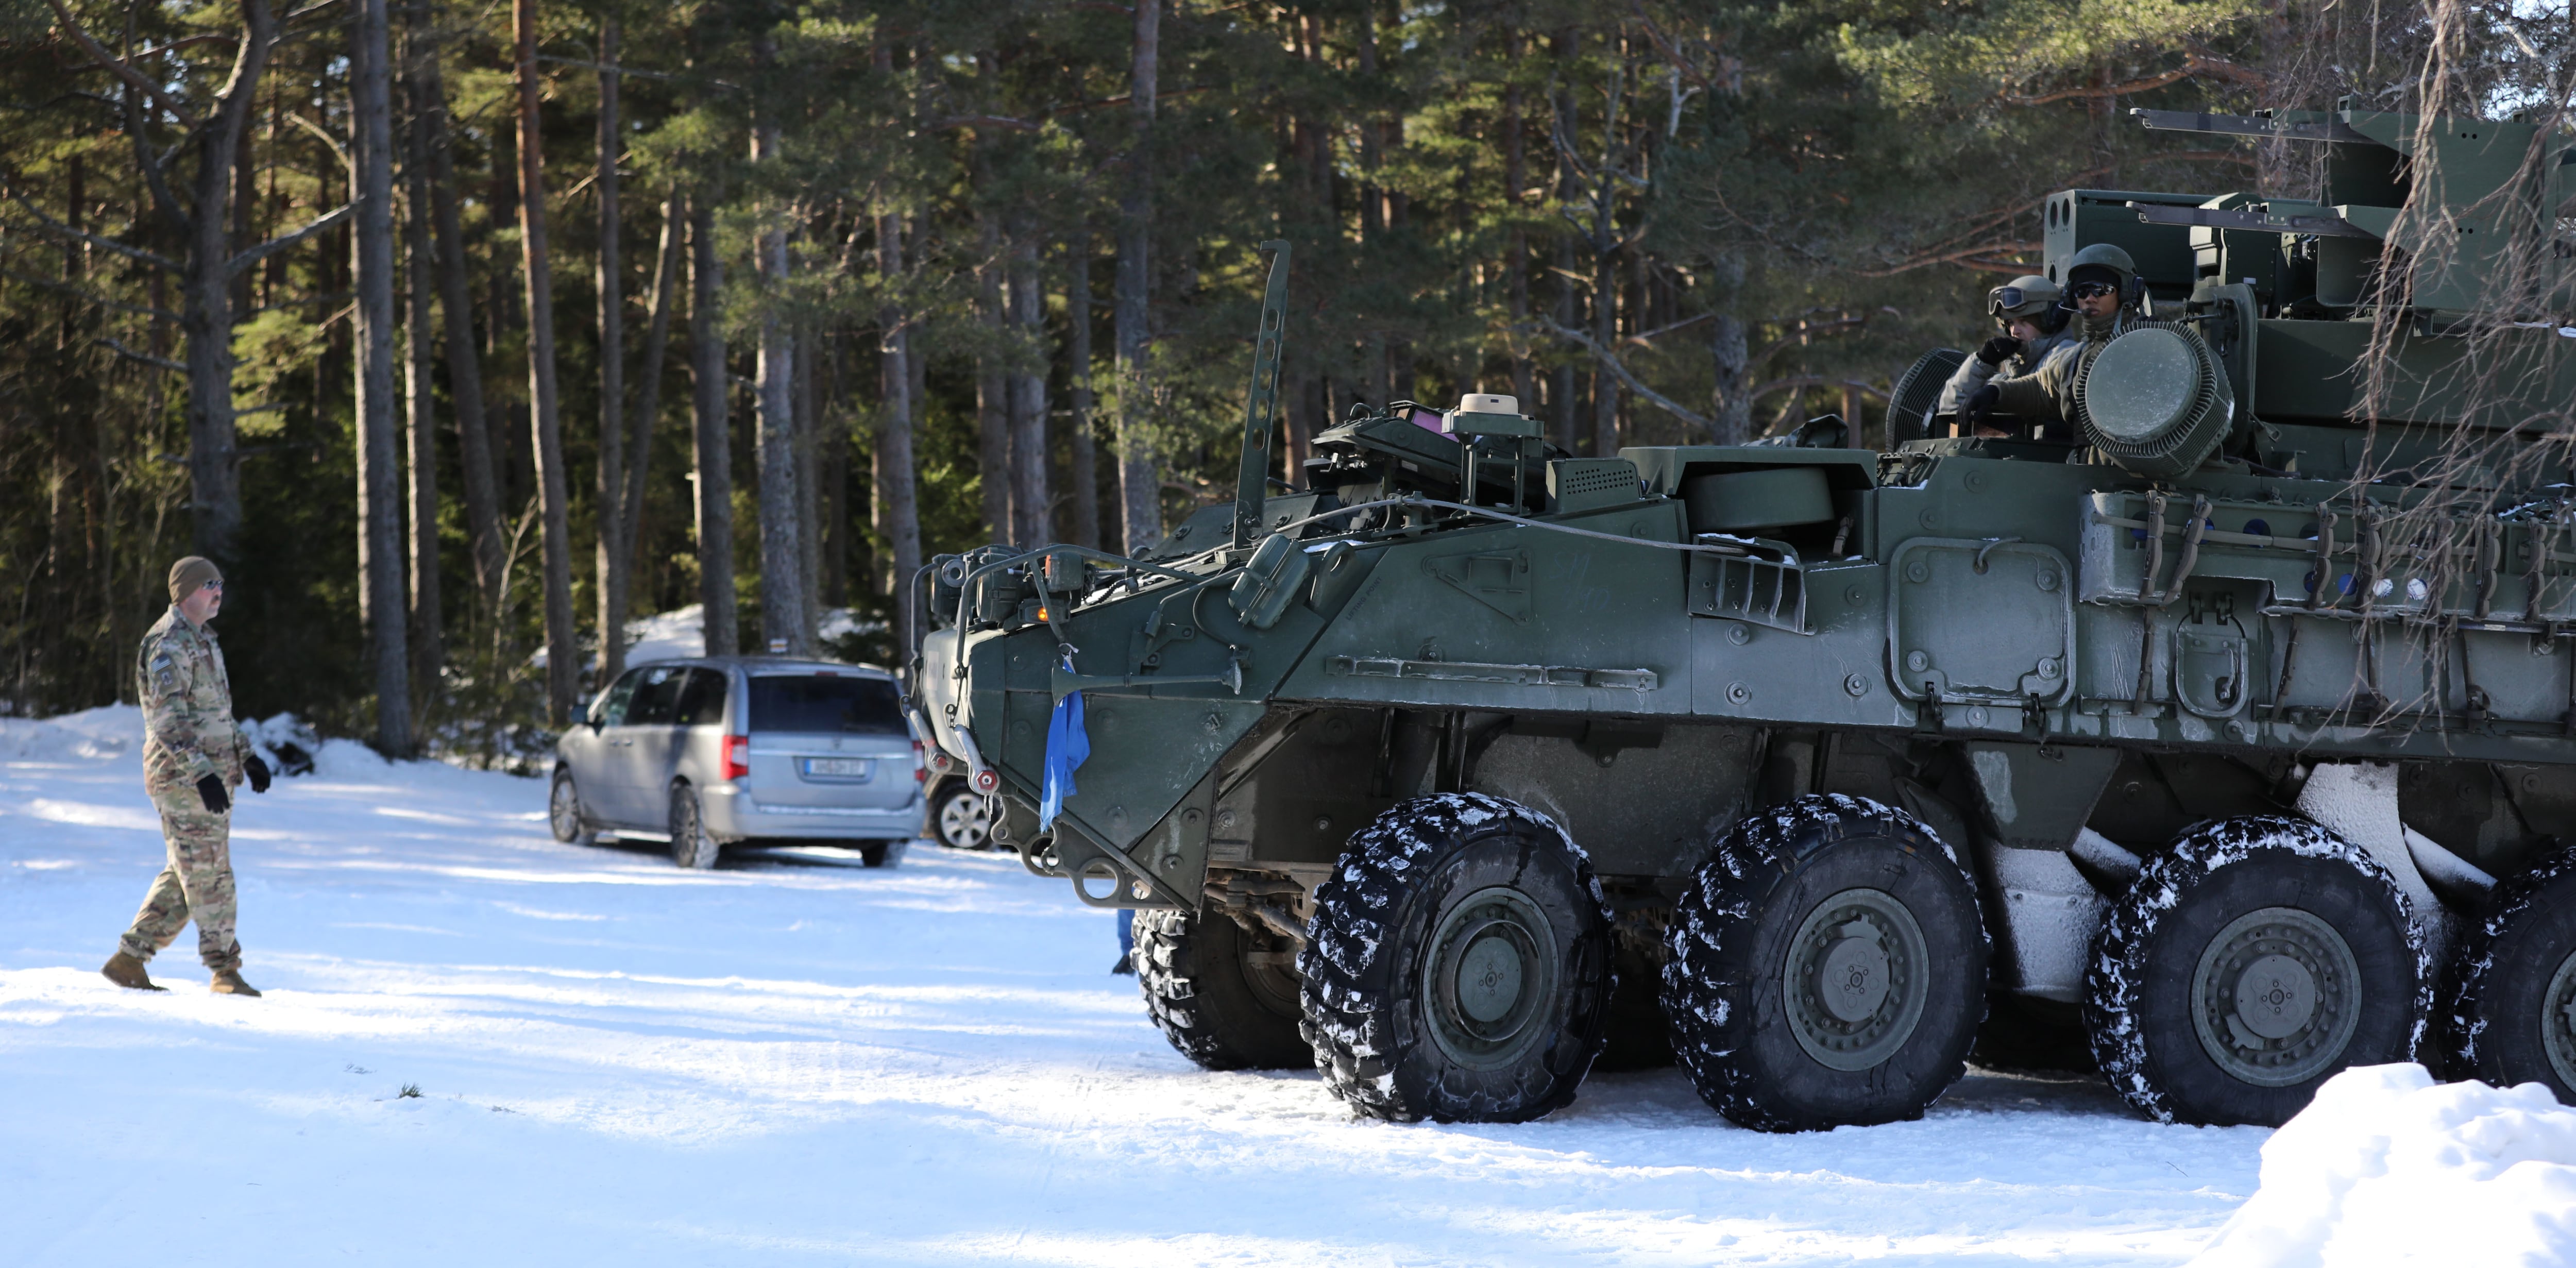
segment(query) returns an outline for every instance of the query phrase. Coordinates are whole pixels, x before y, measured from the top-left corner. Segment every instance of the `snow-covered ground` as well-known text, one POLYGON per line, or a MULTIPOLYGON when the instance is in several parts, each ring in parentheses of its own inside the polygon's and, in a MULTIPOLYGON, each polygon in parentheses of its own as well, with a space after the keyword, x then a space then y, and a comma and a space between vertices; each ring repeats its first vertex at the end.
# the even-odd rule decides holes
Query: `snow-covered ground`
POLYGON ((345 741, 326 747, 317 773, 243 800, 234 832, 246 974, 266 999, 210 996, 189 933, 152 965, 172 994, 123 993, 96 975, 162 858, 156 823, 139 787, 139 715, 116 708, 49 722, 0 721, 0 1263, 270 1265, 343 1260, 447 1265, 840 1263, 1251 1264, 2153 1264, 2186 1261, 2255 1189, 2264 1130, 2162 1127, 2138 1120, 2096 1083, 1973 1073, 1919 1123, 1778 1138, 1727 1126, 1672 1071, 1596 1076, 1571 1110, 1526 1126, 1397 1126, 1352 1120, 1309 1073, 1206 1074, 1184 1062, 1148 1024, 1130 978, 1112 977, 1113 922, 1009 860, 915 847, 899 869, 873 871, 830 849, 734 860, 713 873, 682 873, 651 847, 569 847, 547 837, 539 782, 424 763, 391 767, 345 741))

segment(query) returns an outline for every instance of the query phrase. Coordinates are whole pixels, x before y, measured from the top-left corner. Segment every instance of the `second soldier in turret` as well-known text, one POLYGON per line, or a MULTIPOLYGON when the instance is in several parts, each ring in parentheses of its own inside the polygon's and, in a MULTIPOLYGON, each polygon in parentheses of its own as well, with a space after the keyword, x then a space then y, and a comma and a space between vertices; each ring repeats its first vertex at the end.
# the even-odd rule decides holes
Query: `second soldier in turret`
POLYGON ((2081 341, 2023 375, 1993 380, 1964 397, 1958 413, 1963 427, 1978 427, 1995 411, 2041 420, 2043 427, 2063 427, 2076 413, 2072 397, 2082 366, 2118 335, 2132 329, 2143 318, 2137 306, 2143 304, 2133 257, 2117 246, 2097 242, 2074 254, 2066 271, 2067 295, 2078 321, 2074 328, 2081 341))

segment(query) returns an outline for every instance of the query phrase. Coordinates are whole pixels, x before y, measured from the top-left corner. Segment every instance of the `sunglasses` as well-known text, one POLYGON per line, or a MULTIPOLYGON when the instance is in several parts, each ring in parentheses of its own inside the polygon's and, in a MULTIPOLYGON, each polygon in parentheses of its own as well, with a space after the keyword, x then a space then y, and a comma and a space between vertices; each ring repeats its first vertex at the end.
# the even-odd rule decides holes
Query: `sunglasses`
POLYGON ((2112 283, 2095 281, 2078 284, 2070 292, 2073 297, 2079 299, 2103 297, 2116 294, 2118 288, 2112 283))
POLYGON ((224 583, 219 579, 211 579, 202 583, 200 590, 223 591, 224 583))

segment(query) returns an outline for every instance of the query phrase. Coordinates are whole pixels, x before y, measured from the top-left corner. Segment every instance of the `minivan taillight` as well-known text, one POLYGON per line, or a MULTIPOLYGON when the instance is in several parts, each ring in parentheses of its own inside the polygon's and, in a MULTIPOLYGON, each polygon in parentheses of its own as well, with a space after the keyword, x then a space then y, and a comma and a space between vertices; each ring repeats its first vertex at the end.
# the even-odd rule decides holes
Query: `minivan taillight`
POLYGON ((730 735, 724 738, 724 751, 722 777, 727 780, 745 779, 750 773, 748 762, 748 736, 730 735))
POLYGON ((914 740, 912 745, 915 756, 915 774, 917 783, 926 783, 928 776, 925 745, 920 740, 914 740))

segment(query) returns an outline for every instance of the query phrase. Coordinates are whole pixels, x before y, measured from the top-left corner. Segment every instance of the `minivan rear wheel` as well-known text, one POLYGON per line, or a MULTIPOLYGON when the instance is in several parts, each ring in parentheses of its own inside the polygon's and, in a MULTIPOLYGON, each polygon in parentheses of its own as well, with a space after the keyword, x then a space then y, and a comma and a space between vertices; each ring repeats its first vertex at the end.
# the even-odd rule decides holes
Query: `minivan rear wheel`
POLYGON ((934 830, 941 844, 950 848, 966 850, 982 850, 990 847, 990 813, 986 798, 961 779, 952 783, 935 799, 932 817, 934 830))
POLYGON ((705 830, 699 797, 694 788, 686 783, 674 785, 670 804, 669 829, 672 855, 677 866, 694 870, 713 869, 721 847, 705 830))

